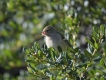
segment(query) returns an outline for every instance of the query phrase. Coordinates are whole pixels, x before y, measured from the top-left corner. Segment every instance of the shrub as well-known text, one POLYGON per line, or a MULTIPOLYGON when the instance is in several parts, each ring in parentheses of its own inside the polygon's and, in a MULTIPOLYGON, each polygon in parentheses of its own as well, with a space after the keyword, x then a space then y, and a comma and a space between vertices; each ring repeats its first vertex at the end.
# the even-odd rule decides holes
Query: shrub
POLYGON ((71 80, 69 79, 78 80, 97 80, 105 80, 106 78, 106 51, 105 34, 105 28, 102 24, 99 28, 97 27, 93 27, 92 33, 91 36, 91 40, 90 40, 87 38, 85 38, 86 41, 88 45, 86 49, 84 50, 82 50, 76 47, 77 48, 67 48, 67 51, 61 51, 61 47, 57 52, 55 49, 51 48, 48 49, 45 44, 43 48, 40 47, 40 46, 36 41, 32 48, 26 49, 25 48, 26 58, 28 72, 32 75, 35 76, 36 79, 43 79, 58 80, 71 80))

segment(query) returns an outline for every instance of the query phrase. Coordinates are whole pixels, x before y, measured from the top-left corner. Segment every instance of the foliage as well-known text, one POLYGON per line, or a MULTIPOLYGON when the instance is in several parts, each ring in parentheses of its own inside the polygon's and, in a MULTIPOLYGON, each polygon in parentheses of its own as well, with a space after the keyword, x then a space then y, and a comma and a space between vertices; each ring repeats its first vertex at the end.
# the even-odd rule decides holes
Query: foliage
POLYGON ((41 49, 38 43, 33 44, 35 45, 30 48, 25 50, 25 53, 27 53, 26 60, 26 61, 28 65, 28 70, 30 74, 35 76, 36 79, 43 78, 41 79, 48 78, 51 80, 71 80, 69 79, 78 80, 82 79, 85 80, 89 80, 89 79, 93 80, 97 79, 98 80, 105 80, 106 78, 106 62, 105 64, 106 56, 106 45, 104 35, 105 37, 105 28, 102 24, 100 27, 101 28, 94 27, 91 35, 93 42, 92 42, 87 38, 85 38, 88 44, 88 48, 83 51, 82 52, 79 48, 75 48, 73 49, 68 47, 67 50, 68 51, 61 51, 61 49, 60 49, 57 51, 52 48, 47 49, 47 47, 45 46, 42 48, 41 49))
MULTIPOLYGON (((97 50, 103 51, 99 49, 103 48, 104 49, 105 44, 104 42, 100 48, 98 47, 101 43, 100 42, 99 36, 95 36, 99 33, 104 34, 104 33, 98 31, 98 29, 100 26, 105 26, 106 18, 106 1, 104 0, 99 0, 101 1, 95 0, 57 0, 28 0, 0 0, 0 71, 0 79, 5 80, 9 79, 12 80, 16 79, 20 80, 21 78, 27 80, 27 79, 31 80, 28 78, 26 78, 24 77, 29 75, 25 71, 25 75, 23 71, 23 70, 26 70, 26 64, 25 59, 26 59, 25 55, 27 55, 23 53, 23 47, 30 47, 35 41, 39 43, 40 43, 40 48, 43 43, 43 40, 41 36, 41 32, 44 26, 51 25, 55 26, 58 30, 64 34, 64 35, 72 44, 75 50, 72 49, 67 52, 68 53, 71 52, 72 54, 70 55, 75 56, 74 53, 76 54, 77 52, 82 53, 82 57, 84 52, 86 55, 91 56, 87 53, 92 53, 90 52, 89 51, 91 49, 95 49, 95 52, 98 53, 100 52, 97 50), (86 40, 90 45, 87 46, 92 46, 93 48, 88 49, 88 51, 86 51, 86 49, 83 53, 82 48, 84 48, 86 44, 83 45, 82 41, 85 39, 82 40, 82 35, 87 37, 86 40), (91 34, 90 31, 92 30, 92 26, 94 26, 96 32, 92 33, 93 35, 92 39, 93 40, 89 41, 90 37, 89 34, 91 34), (81 49, 82 50, 80 50, 75 47, 80 47, 81 49), (18 74, 17 72, 18 70, 18 74)), ((39 50, 42 54, 44 53, 43 50, 39 50)), ((60 56, 59 54, 56 54, 57 57, 56 58, 60 56)), ((70 60, 74 60, 72 56, 70 60)), ((54 49, 50 50, 48 50, 52 52, 53 50, 54 49)), ((65 55, 66 53, 60 53, 65 55)), ((101 28, 101 30, 103 30, 102 27, 101 28)), ((70 56, 69 54, 66 56, 70 56)), ((91 73, 93 74, 93 70, 91 73)), ((59 52, 54 52, 57 53, 59 52)))

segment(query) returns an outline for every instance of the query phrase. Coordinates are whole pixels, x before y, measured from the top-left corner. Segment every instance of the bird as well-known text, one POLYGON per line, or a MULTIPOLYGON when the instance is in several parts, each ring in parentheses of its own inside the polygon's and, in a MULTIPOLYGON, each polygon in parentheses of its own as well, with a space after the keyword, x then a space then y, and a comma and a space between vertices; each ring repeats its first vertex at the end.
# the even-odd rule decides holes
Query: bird
POLYGON ((64 52, 67 48, 67 47, 71 47, 72 49, 72 46, 66 38, 59 32, 55 29, 53 28, 55 27, 53 27, 49 25, 50 26, 46 26, 43 30, 42 33, 43 34, 41 35, 45 37, 45 42, 47 46, 47 48, 53 47, 54 49, 58 50, 58 47, 59 45, 64 52))

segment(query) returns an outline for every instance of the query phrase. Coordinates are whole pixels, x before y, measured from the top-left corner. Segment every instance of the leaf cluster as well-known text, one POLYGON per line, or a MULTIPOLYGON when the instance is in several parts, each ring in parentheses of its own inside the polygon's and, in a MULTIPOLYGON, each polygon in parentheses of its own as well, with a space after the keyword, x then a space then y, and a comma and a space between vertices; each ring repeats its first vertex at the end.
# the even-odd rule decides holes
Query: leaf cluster
POLYGON ((25 50, 26 55, 27 53, 26 60, 28 66, 27 68, 29 73, 35 77, 37 79, 44 79, 46 78, 52 80, 71 80, 69 79, 76 80, 93 80, 97 79, 104 80, 106 79, 106 71, 105 73, 106 67, 106 62, 105 64, 106 56, 106 45, 104 35, 105 37, 105 28, 102 24, 100 27, 101 28, 94 27, 91 35, 92 39, 92 41, 91 41, 87 38, 84 39, 87 41, 88 45, 87 50, 86 48, 83 52, 81 49, 77 48, 73 48, 73 49, 68 47, 67 50, 68 51, 61 51, 61 47, 57 52, 55 49, 51 48, 48 49, 46 46, 46 45, 42 48, 40 48, 40 46, 36 41, 33 47, 32 45, 32 48, 26 49, 25 50))

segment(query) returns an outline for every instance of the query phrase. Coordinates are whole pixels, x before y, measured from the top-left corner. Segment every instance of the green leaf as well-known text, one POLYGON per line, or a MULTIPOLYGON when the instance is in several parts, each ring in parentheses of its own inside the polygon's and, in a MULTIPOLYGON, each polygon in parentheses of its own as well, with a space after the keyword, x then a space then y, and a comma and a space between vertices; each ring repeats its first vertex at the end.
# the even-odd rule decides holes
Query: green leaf
POLYGON ((104 76, 102 76, 101 75, 100 80, 105 80, 104 76))
POLYGON ((93 48, 95 48, 94 44, 87 38, 84 39, 88 42, 88 43, 92 45, 93 48))
POLYGON ((95 80, 95 78, 91 78, 90 80, 95 80))
POLYGON ((34 73, 36 71, 34 67, 31 66, 31 64, 28 64, 28 66, 34 73))
POLYGON ((42 70, 47 68, 48 67, 44 64, 39 64, 36 68, 36 70, 42 70))
POLYGON ((11 21, 10 20, 9 24, 11 27, 16 28, 17 26, 15 22, 11 21))
POLYGON ((94 45, 97 50, 99 48, 99 44, 95 42, 94 41, 94 45))
POLYGON ((79 48, 76 48, 72 50, 75 52, 76 54, 79 50, 79 48))
POLYGON ((89 58, 91 58, 92 57, 91 53, 90 53, 86 50, 84 50, 85 55, 89 58))
POLYGON ((100 56, 97 57, 93 59, 96 63, 97 62, 100 61, 102 57, 100 56))
POLYGON ((0 13, 0 22, 2 22, 5 18, 5 14, 3 14, 2 10, 0 13))
POLYGON ((51 53, 51 57, 54 62, 55 58, 55 54, 52 50, 52 52, 49 53, 51 53))
POLYGON ((104 66, 105 66, 105 62, 103 58, 100 60, 100 64, 104 66))
POLYGON ((62 52, 62 48, 59 46, 57 46, 58 51, 61 52, 62 52))
POLYGON ((81 63, 76 67, 81 67, 79 68, 87 66, 87 63, 81 63))
POLYGON ((92 7, 90 8, 92 12, 95 12, 95 8, 92 7))
POLYGON ((35 62, 34 60, 26 60, 26 62, 32 63, 36 63, 35 62))
POLYGON ((102 25, 100 25, 101 34, 102 36, 105 35, 105 27, 102 25))
POLYGON ((42 51, 40 50, 38 50, 37 54, 40 58, 42 55, 42 51))
POLYGON ((100 31, 101 29, 103 33, 105 29, 104 25, 100 25, 100 31))
POLYGON ((67 50, 73 53, 75 53, 79 52, 79 48, 77 48, 73 49, 69 47, 67 47, 67 50))

